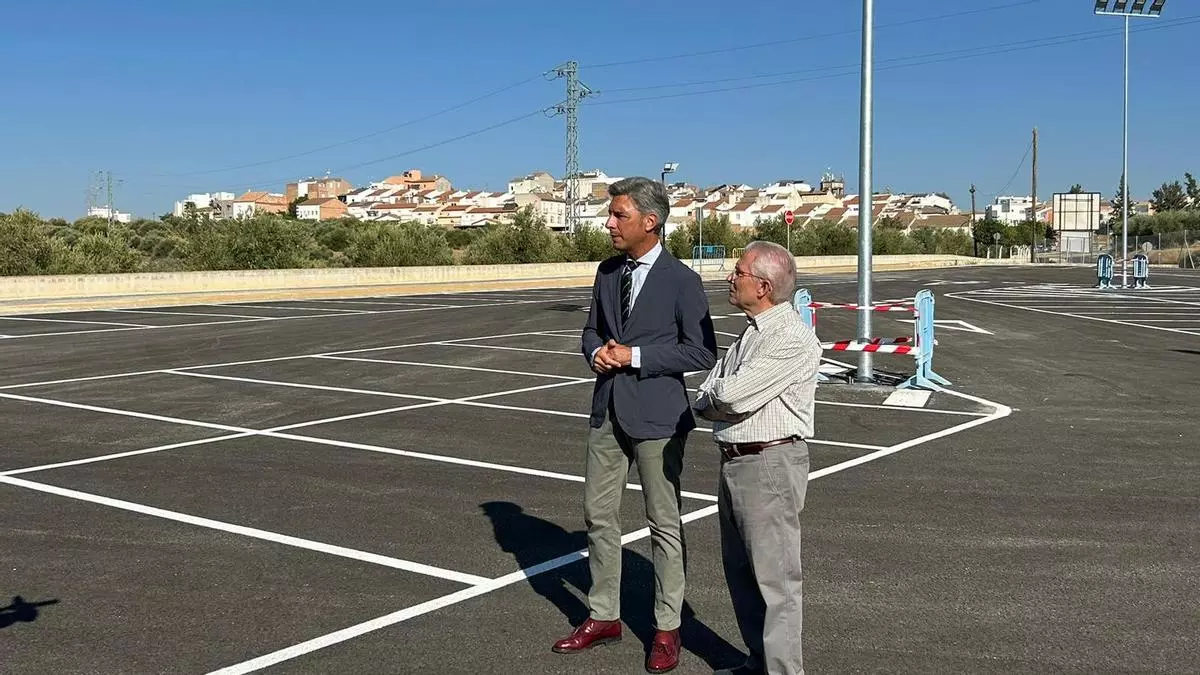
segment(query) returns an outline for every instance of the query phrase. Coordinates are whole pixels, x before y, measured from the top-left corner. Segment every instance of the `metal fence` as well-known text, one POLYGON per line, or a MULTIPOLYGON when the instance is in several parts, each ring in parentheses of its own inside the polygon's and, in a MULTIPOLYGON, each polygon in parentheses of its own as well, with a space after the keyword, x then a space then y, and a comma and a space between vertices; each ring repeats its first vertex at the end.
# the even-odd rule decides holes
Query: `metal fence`
MULTIPOLYGON (((1174 232, 1128 237, 1128 255, 1145 254, 1151 265, 1165 265, 1192 268, 1200 267, 1200 231, 1182 230, 1174 232)), ((1095 264, 1100 254, 1109 254, 1119 261, 1122 256, 1122 238, 1118 235, 1096 235, 1086 238, 1073 238, 1062 242, 1048 241, 1039 241, 1035 247, 1036 262, 1071 264, 1095 264)), ((1012 258, 1016 261, 1030 261, 1029 245, 1021 246, 993 246, 980 253, 989 258, 1012 258)))

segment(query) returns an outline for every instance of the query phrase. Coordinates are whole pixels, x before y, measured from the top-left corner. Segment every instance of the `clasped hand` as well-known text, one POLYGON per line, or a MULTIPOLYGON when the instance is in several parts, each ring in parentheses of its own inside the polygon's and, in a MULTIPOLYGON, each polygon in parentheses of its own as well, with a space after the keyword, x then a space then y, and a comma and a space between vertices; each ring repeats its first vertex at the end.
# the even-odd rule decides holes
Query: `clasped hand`
POLYGON ((632 348, 618 343, 611 339, 597 351, 593 359, 592 368, 596 373, 607 373, 617 369, 630 366, 632 362, 632 348))

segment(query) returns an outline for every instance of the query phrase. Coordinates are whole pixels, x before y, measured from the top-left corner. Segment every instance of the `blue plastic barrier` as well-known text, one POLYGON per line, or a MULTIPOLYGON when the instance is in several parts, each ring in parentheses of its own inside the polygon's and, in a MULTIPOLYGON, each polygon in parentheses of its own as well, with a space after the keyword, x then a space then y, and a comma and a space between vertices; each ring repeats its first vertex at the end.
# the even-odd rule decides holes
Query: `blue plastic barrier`
POLYGON ((1097 273, 1098 283, 1097 287, 1101 289, 1113 289, 1112 280, 1114 273, 1114 263, 1113 256, 1106 253, 1101 253, 1097 259, 1097 273))
POLYGON ((1139 253, 1132 257, 1132 272, 1134 280, 1132 288, 1147 288, 1147 281, 1149 273, 1149 263, 1148 256, 1142 253, 1139 253))
MULTIPOLYGON (((793 307, 798 312, 803 323, 812 330, 816 332, 815 319, 815 314, 811 306, 812 300, 811 294, 807 289, 801 288, 794 293, 793 302, 793 307)), ((825 374, 818 371, 817 382, 829 382, 830 378, 825 374)))
MULTIPOLYGON (((933 291, 923 289, 915 295, 914 348, 913 354, 916 366, 914 375, 898 385, 898 388, 937 390, 944 386, 950 386, 951 382, 934 372, 932 368, 934 350, 936 345, 934 315, 935 317, 935 303, 933 291)), ((816 328, 816 318, 812 306, 812 295, 807 289, 802 288, 797 290, 793 297, 793 306, 800 316, 803 323, 815 332, 816 328)), ((831 378, 818 372, 818 382, 828 382, 831 378)), ((867 344, 859 344, 857 349, 851 349, 847 351, 861 351, 867 344)), ((830 344, 823 343, 823 349, 832 348, 830 344)))
POLYGON ((698 271, 703 268, 705 261, 716 260, 718 264, 718 269, 724 269, 725 264, 726 252, 725 246, 721 245, 706 245, 702 246, 693 246, 693 269, 698 271))
POLYGON ((934 328, 934 296, 931 290, 923 289, 917 293, 915 298, 917 311, 915 336, 918 350, 915 356, 916 362, 916 373, 906 381, 900 384, 897 388, 909 388, 935 390, 943 386, 949 386, 951 383, 934 372, 932 368, 934 349, 936 344, 934 328))

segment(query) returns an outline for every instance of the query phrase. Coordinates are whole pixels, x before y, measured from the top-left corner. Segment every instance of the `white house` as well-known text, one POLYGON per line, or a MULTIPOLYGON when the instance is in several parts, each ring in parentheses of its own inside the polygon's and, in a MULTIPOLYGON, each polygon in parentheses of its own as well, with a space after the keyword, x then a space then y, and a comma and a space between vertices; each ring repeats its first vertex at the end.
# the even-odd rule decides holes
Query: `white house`
POLYGON ((987 217, 1009 224, 1017 224, 1029 220, 1032 203, 1032 198, 1028 196, 997 196, 992 205, 987 205, 986 212, 987 217))
POLYGON ((112 221, 123 223, 130 223, 132 219, 131 214, 112 209, 108 206, 90 207, 87 213, 87 217, 94 217, 108 219, 111 217, 112 221))
POLYGON ((530 174, 510 180, 508 184, 508 195, 525 194, 539 192, 550 192, 554 189, 555 182, 554 178, 548 173, 544 171, 537 171, 530 174))
POLYGON ((173 213, 177 218, 185 215, 189 204, 198 213, 208 213, 218 218, 226 216, 230 205, 236 197, 232 192, 218 192, 215 193, 190 194, 183 200, 175 202, 173 213))
POLYGON ((527 207, 531 207, 534 215, 543 219, 547 227, 554 230, 561 230, 566 228, 566 204, 564 199, 547 193, 526 193, 515 195, 512 200, 518 209, 527 207))

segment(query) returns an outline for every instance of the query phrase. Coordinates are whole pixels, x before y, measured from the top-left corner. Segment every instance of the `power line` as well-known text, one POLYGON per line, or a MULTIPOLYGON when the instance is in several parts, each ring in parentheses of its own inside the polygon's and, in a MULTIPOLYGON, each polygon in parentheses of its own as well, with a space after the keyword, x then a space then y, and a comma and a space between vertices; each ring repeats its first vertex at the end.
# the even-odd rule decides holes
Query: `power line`
MULTIPOLYGON (((958 60, 1061 45, 1103 38, 1118 32, 1111 29, 1046 37, 985 47, 976 47, 880 60, 876 63, 891 64, 876 67, 876 71, 935 64, 958 60), (897 63, 916 59, 925 59, 909 63, 897 63)), ((859 63, 767 74, 759 74, 688 83, 665 84, 619 89, 606 89, 605 92, 666 89, 686 86, 783 76, 788 74, 854 68, 846 72, 787 79, 770 82, 702 90, 698 91, 601 101, 588 105, 612 105, 720 93, 858 75, 859 63)), ((1175 28, 1200 22, 1200 16, 1193 16, 1140 29, 1135 32, 1175 28)))
POLYGON ((488 92, 471 99, 420 117, 409 120, 393 126, 356 137, 293 154, 276 158, 212 169, 175 173, 151 174, 156 177, 182 177, 229 172, 237 170, 256 167, 311 155, 385 134, 456 111, 491 97, 517 88, 540 78, 540 74, 488 92))
POLYGON ((1033 147, 1033 142, 1031 141, 1028 145, 1020 162, 1007 182, 1000 190, 992 195, 993 197, 997 197, 1003 194, 1013 182, 1024 166, 1025 162, 1028 158, 1029 154, 1033 147))
MULTIPOLYGON (((682 59, 687 58, 776 46, 819 39, 859 34, 862 29, 849 29, 842 31, 743 45, 671 55, 595 64, 584 64, 581 69, 598 69, 682 59)), ((875 29, 909 25, 1014 8, 1037 3, 1042 0, 1024 0, 1005 4, 895 22, 877 25, 875 29)))
MULTIPOLYGON (((554 106, 541 108, 480 128, 441 140, 405 150, 401 152, 338 168, 334 172, 341 173, 418 153, 479 135, 539 115, 545 114, 554 109, 554 106)), ((250 185, 273 185, 290 180, 288 175, 267 180, 249 181, 250 185)))

